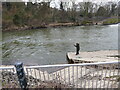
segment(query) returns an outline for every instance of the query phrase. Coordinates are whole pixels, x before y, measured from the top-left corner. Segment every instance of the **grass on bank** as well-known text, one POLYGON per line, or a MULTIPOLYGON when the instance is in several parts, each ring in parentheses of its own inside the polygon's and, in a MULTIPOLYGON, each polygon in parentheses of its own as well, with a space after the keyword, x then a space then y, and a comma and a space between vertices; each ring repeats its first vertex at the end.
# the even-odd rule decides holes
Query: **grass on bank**
POLYGON ((103 20, 103 25, 116 24, 120 22, 120 18, 110 18, 108 19, 104 21, 103 20))

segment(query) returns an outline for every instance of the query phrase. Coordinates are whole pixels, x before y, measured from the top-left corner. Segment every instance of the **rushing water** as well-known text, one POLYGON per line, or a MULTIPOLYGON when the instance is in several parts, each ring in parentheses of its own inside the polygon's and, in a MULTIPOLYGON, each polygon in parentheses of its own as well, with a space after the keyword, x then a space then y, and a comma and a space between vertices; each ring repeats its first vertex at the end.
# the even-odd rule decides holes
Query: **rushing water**
POLYGON ((13 64, 20 61, 24 63, 26 65, 35 65, 48 64, 52 64, 67 63, 66 57, 66 53, 70 51, 75 51, 75 48, 73 44, 74 44, 77 42, 79 42, 81 47, 81 52, 83 51, 87 51, 106 50, 113 50, 118 49, 118 25, 109 25, 107 26, 83 26, 67 27, 55 28, 51 28, 35 30, 16 31, 12 31, 4 32, 2 34, 2 53, 3 58, 2 60, 3 64, 13 64))

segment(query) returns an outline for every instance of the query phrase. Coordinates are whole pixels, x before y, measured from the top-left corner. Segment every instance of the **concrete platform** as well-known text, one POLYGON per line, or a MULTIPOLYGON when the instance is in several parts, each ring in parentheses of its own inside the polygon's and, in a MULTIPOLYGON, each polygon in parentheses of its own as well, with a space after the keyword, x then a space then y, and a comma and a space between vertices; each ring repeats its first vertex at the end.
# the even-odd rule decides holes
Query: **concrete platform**
POLYGON ((106 51, 101 51, 87 52, 80 52, 80 54, 79 55, 75 55, 75 52, 68 52, 67 55, 67 60, 71 63, 87 63, 102 62, 117 61, 118 61, 118 56, 119 58, 118 51, 119 50, 104 50, 106 51))

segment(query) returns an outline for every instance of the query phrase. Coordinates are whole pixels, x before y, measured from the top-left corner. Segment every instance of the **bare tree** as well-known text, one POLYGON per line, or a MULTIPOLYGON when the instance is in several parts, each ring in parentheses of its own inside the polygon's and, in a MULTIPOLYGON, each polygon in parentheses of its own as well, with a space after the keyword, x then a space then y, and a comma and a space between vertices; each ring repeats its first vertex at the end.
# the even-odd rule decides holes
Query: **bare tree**
POLYGON ((80 10, 81 14, 83 17, 87 17, 91 16, 91 15, 93 12, 93 3, 91 2, 80 2, 79 5, 80 10))

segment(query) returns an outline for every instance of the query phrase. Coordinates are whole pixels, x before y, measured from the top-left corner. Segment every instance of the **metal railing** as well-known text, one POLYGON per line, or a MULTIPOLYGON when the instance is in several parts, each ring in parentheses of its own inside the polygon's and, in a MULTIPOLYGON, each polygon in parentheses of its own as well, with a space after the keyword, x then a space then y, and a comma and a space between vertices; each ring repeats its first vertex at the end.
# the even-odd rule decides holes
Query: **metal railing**
MULTIPOLYGON (((24 68, 27 80, 27 84, 29 88, 34 87, 36 86, 39 87, 41 84, 46 83, 56 83, 64 85, 68 87, 77 88, 117 88, 119 87, 120 77, 120 71, 119 73, 120 66, 120 62, 101 62, 97 63, 91 63, 73 64, 66 64, 54 65, 50 65, 32 66, 25 66, 24 68)), ((2 67, 4 68, 0 68, 0 70, 5 71, 10 71, 16 73, 14 68, 6 68, 2 67)))
POLYGON ((32 76, 32 77, 37 79, 37 82, 33 84, 31 81, 32 81, 29 77, 28 83, 29 81, 29 85, 34 85, 34 84, 39 85, 42 81, 46 82, 50 82, 61 83, 68 86, 78 88, 114 88, 118 87, 119 81, 120 76, 119 69, 120 68, 118 62, 101 62, 97 63, 93 63, 75 64, 70 64, 52 65, 34 66, 30 66, 25 68, 27 76, 32 76))
MULTIPOLYGON (((6 67, 3 66, 1 67, 0 68, 0 73, 1 79, 0 77, 0 82, 2 86, 3 87, 8 88, 13 88, 11 87, 10 86, 10 85, 14 85, 13 84, 17 86, 19 86, 18 82, 18 80, 15 68, 14 66, 4 66, 6 67), (8 87, 8 86, 9 86, 10 87, 8 87)), ((1 88, 1 87, 0 86, 0 88, 1 88)), ((19 87, 19 88, 20 88, 21 87, 19 87)))

